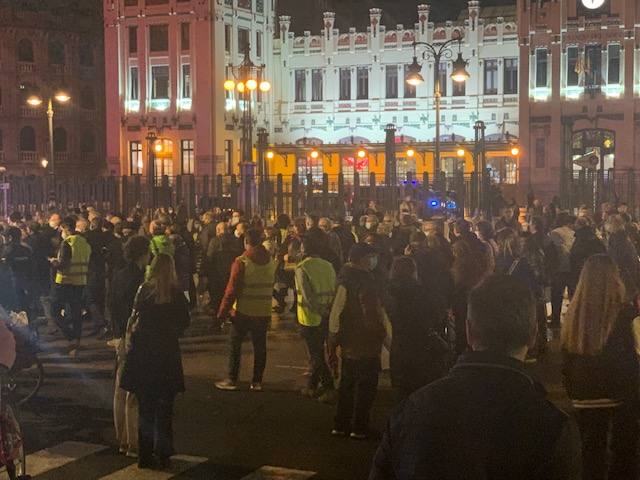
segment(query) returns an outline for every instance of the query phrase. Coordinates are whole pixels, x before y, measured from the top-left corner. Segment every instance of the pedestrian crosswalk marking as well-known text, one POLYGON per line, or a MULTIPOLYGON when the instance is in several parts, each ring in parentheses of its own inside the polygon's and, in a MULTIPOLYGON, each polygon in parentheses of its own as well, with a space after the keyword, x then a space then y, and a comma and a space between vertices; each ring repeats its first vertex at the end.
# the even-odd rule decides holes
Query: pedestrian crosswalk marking
POLYGON ((27 467, 29 475, 36 476, 61 467, 74 462, 88 456, 107 449, 108 447, 101 445, 90 444, 81 442, 67 441, 50 448, 36 452, 27 456, 27 467))
POLYGON ((166 471, 158 471, 138 469, 137 464, 133 464, 106 476, 101 477, 100 480, 168 480, 197 466, 207 461, 206 458, 183 455, 176 455, 171 458, 171 467, 166 471))
POLYGON ((305 480, 314 476, 316 472, 289 469, 270 466, 264 466, 255 472, 242 478, 241 480, 305 480))

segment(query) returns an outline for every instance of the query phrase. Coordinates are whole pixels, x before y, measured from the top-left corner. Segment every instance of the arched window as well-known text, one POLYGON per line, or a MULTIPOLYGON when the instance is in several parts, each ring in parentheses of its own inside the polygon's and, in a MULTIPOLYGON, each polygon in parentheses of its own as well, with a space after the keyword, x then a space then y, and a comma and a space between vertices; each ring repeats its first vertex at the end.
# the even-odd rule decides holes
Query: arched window
POLYGON ((17 60, 21 62, 34 62, 34 58, 33 45, 31 40, 24 38, 19 41, 17 47, 17 60))
POLYGON ((61 127, 54 129, 54 138, 53 142, 54 146, 54 152, 66 152, 68 148, 67 141, 67 133, 65 129, 61 127))
POLYGON ((94 92, 91 87, 87 86, 82 89, 80 93, 80 104, 81 108, 89 110, 95 110, 95 101, 94 92))
POLYGON ((88 129, 83 132, 81 140, 81 153, 95 153, 96 149, 95 135, 93 131, 88 129))
POLYGON ((21 151, 34 152, 36 151, 36 137, 35 130, 30 126, 26 126, 21 129, 19 137, 19 145, 21 151))
POLYGON ((85 41, 80 45, 79 56, 80 65, 86 67, 94 67, 94 58, 92 45, 89 41, 85 41))
POLYGON ((61 65, 65 63, 65 52, 64 45, 58 41, 54 40, 49 42, 48 51, 49 49, 49 60, 51 64, 61 65))

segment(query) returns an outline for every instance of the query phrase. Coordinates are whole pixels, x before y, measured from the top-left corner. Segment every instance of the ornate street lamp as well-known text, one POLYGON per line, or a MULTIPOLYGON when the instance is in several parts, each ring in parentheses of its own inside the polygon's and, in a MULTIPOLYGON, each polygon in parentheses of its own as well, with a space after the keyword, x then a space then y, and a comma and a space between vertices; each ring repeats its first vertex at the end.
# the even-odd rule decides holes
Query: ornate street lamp
POLYGON ((416 87, 425 81, 421 73, 422 67, 418 60, 417 49, 418 46, 424 46, 425 50, 422 55, 422 59, 425 60, 430 57, 434 60, 434 94, 436 110, 436 128, 434 169, 435 177, 439 179, 440 165, 440 128, 441 88, 439 70, 442 57, 451 59, 453 56, 452 46, 456 43, 458 44, 458 57, 453 63, 453 70, 451 76, 452 80, 459 83, 466 81, 470 76, 466 68, 468 62, 462 57, 461 48, 462 36, 442 43, 413 42, 414 53, 413 60, 409 66, 405 80, 409 85, 416 87))

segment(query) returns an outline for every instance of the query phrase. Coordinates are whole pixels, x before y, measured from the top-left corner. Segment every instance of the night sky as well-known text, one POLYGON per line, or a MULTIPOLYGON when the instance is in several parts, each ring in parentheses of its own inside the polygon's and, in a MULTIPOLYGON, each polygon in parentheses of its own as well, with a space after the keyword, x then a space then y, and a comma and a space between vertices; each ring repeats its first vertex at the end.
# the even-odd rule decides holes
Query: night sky
MULTIPOLYGON (((374 7, 382 8, 384 12, 383 24, 390 28, 394 28, 398 24, 402 24, 406 27, 411 26, 417 21, 417 5, 424 3, 431 4, 433 21, 440 21, 457 18, 461 10, 466 9, 468 0, 278 0, 278 9, 280 14, 287 14, 293 17, 293 31, 299 34, 308 29, 316 34, 322 27, 322 12, 327 9, 336 11, 336 26, 342 31, 346 31, 351 25, 363 30, 368 24, 368 9, 374 7)), ((481 6, 516 4, 516 0, 481 0, 481 6)))

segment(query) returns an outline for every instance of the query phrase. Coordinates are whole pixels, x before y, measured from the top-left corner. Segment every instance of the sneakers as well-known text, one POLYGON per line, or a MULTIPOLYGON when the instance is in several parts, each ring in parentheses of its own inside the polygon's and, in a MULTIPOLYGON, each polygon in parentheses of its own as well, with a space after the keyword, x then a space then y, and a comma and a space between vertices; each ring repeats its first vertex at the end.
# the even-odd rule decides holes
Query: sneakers
POLYGON ((252 383, 250 387, 250 390, 254 392, 262 392, 263 390, 262 384, 260 383, 252 383))
POLYGON ((215 387, 220 390, 227 391, 234 391, 238 389, 237 382, 233 381, 230 379, 226 379, 226 380, 215 382, 215 387))

